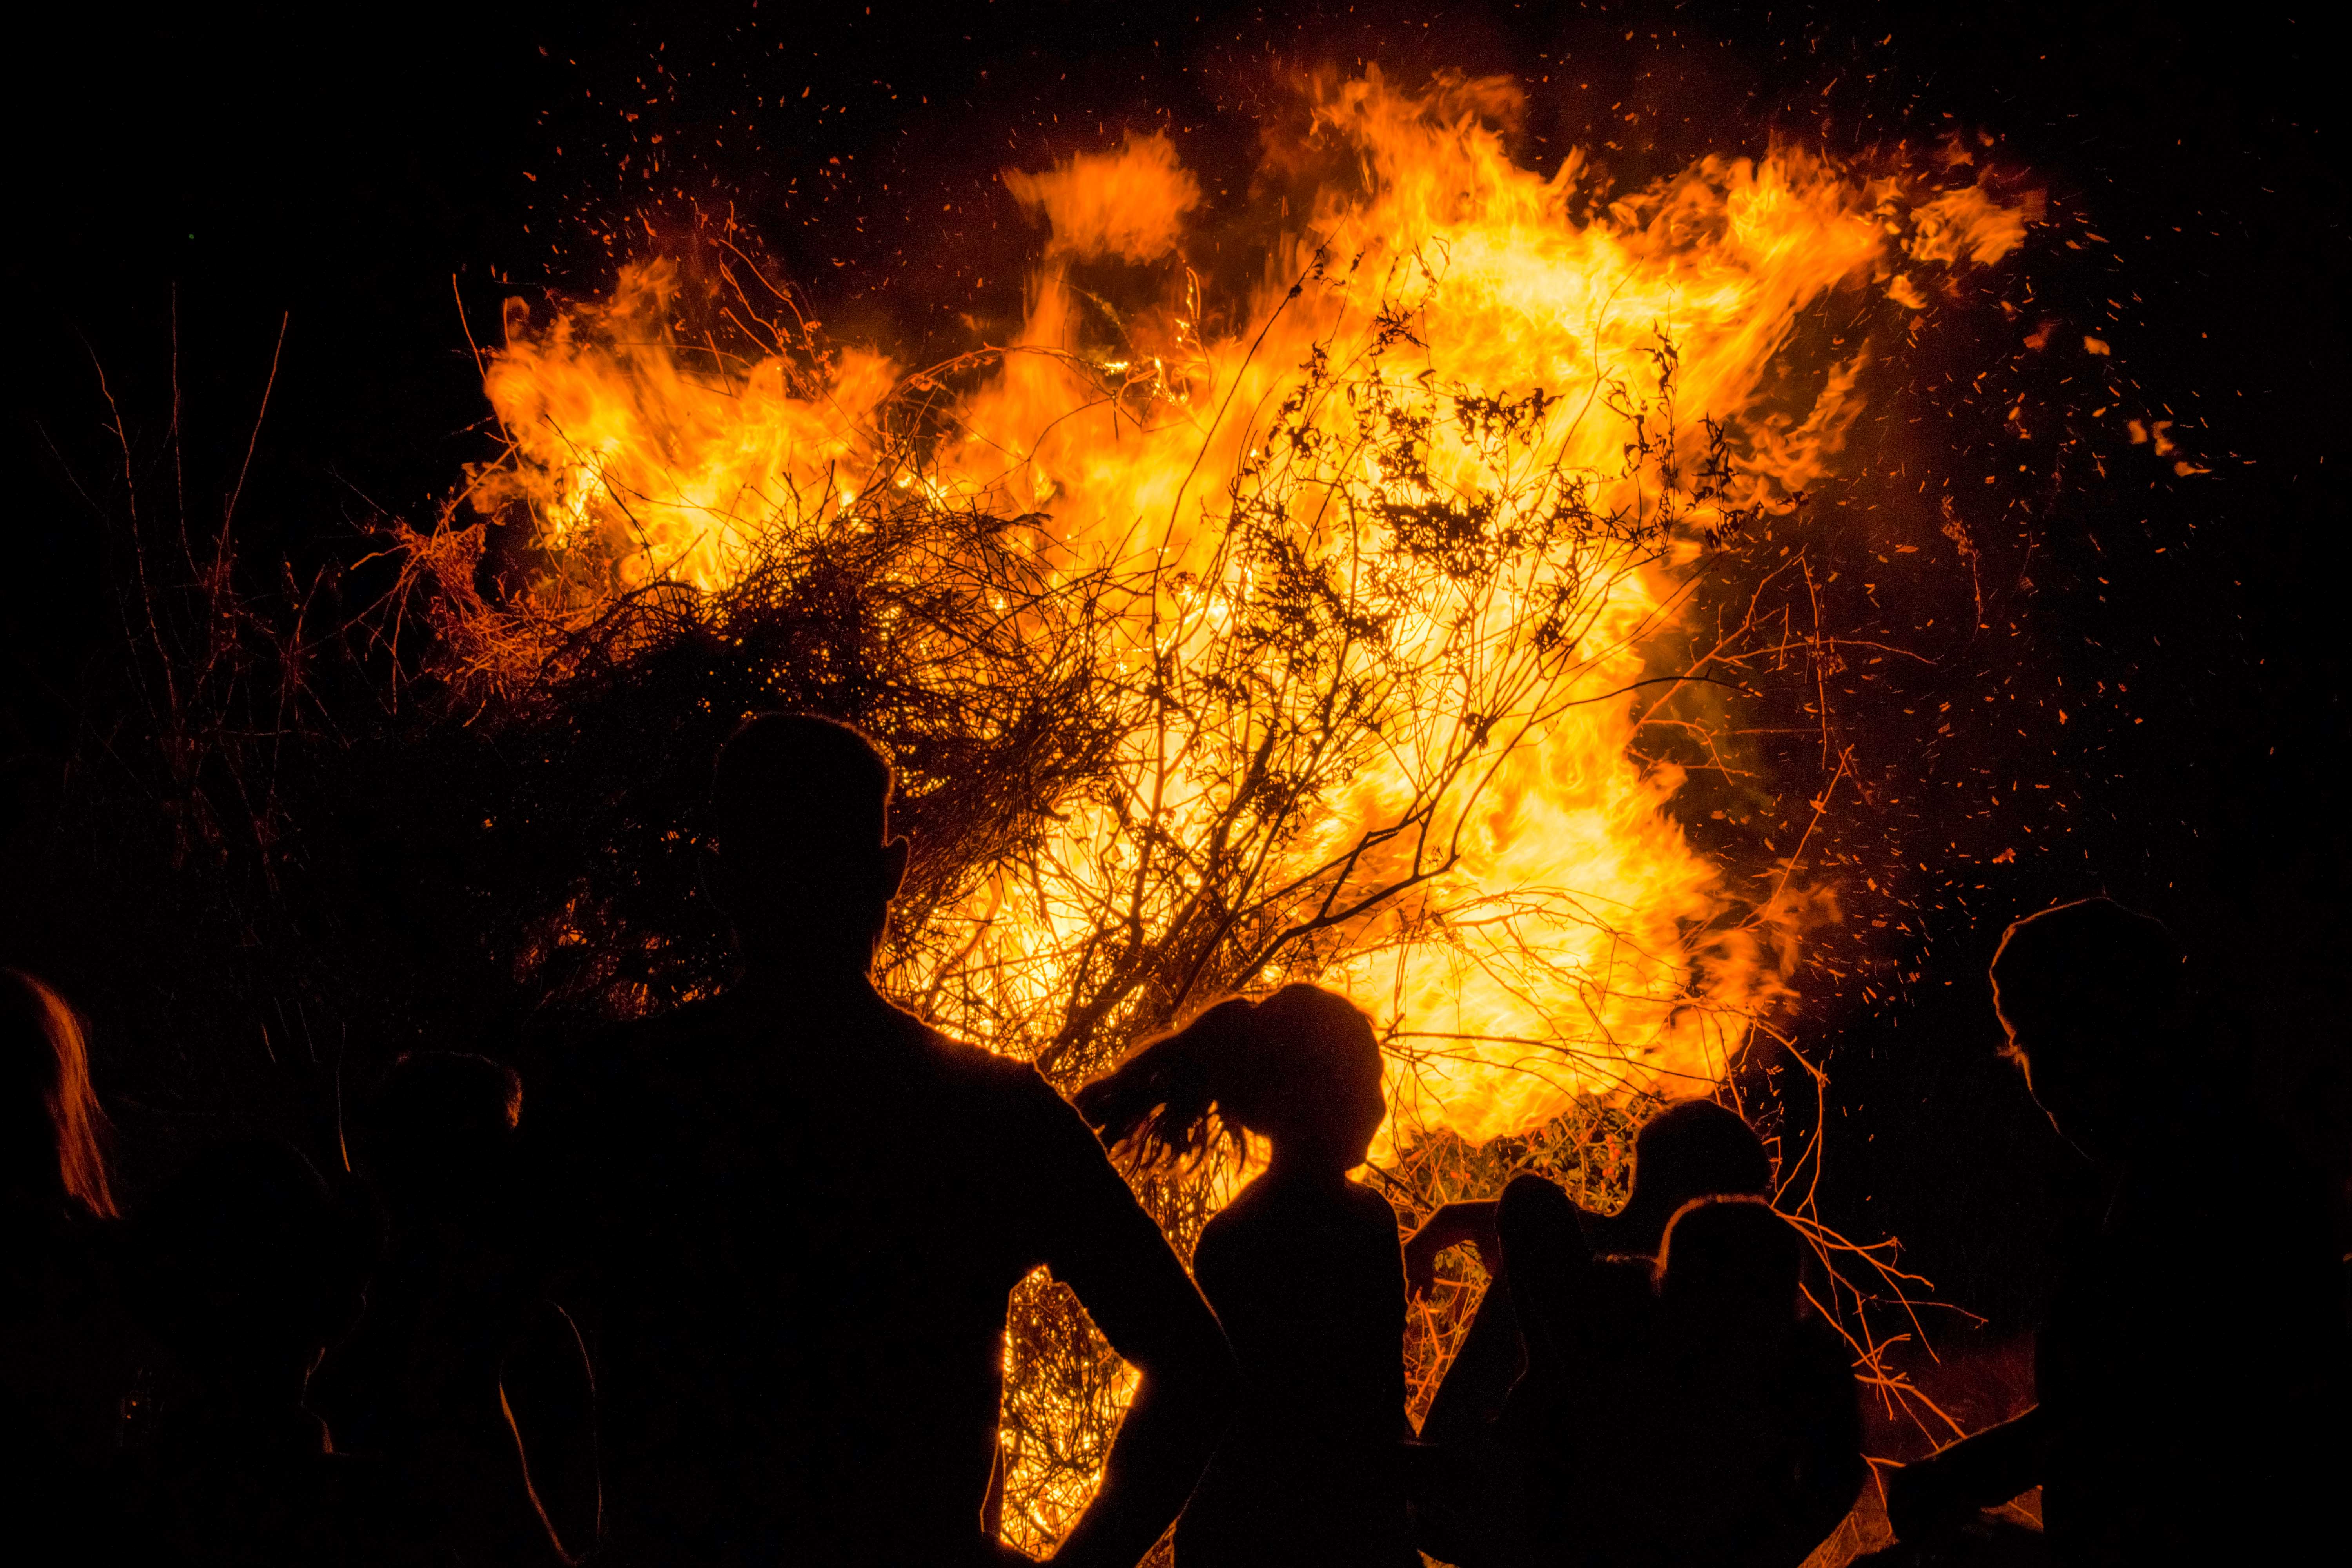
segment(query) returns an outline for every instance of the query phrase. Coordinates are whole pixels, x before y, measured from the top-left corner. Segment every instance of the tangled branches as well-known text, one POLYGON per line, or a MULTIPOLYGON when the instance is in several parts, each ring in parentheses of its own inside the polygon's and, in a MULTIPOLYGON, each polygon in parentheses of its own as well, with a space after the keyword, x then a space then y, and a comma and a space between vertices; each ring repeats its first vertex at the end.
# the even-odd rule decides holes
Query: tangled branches
MULTIPOLYGON (((476 473, 472 500, 504 532, 501 590, 483 594, 489 523, 401 540, 444 656, 436 676, 575 798, 536 817, 608 824, 570 863, 587 868, 512 953, 525 984, 612 1015, 679 999, 713 983, 721 952, 708 924, 691 928, 696 799, 679 772, 749 707, 803 707, 857 721, 897 755, 919 863, 885 947, 885 984, 942 1026, 1031 1061, 1065 1089, 1106 1068, 1131 1042, 1220 994, 1306 974, 1386 998, 1397 1108, 1387 1179, 1412 1212, 1470 1191, 1494 1160, 1430 1155, 1465 1131, 1599 1125, 1626 1102, 1601 1090, 1721 1079, 1759 994, 1748 921, 1660 810, 1675 784, 1627 759, 1647 644, 1669 619, 1691 555, 1748 525, 1759 501, 1735 500, 1726 429, 1677 424, 1675 346, 1665 338, 1584 398, 1443 382, 1423 363, 1432 268, 1402 268, 1367 314, 1318 261, 1329 323, 1293 371, 1261 378, 1265 416, 1221 436, 1194 396, 1219 374, 1207 363, 1140 384, 1120 357, 1050 356, 1064 396, 1206 452, 1238 443, 1234 468, 1206 500, 1090 528, 1035 504, 1034 442, 987 442, 1011 467, 975 467, 973 418, 937 397, 959 366, 906 378, 862 411, 845 404, 845 365, 772 352, 688 375, 676 354, 648 369, 643 289, 509 349, 532 379, 512 405, 551 428, 518 433, 506 462, 476 473)), ((1089 1488, 1126 1383, 1065 1291, 1036 1280, 1016 1297, 1007 1405, 1009 1530, 1045 1540, 1089 1488)), ((1157 1182, 1146 1196, 1187 1248, 1230 1179, 1203 1170, 1157 1182)))
MULTIPOLYGON (((418 1040, 513 1054, 723 987, 730 943, 698 875, 709 758, 743 712, 790 707, 851 720, 890 749, 916 857, 882 955, 885 984, 942 1026, 1031 1061, 1066 1089, 1211 997, 1308 975, 1348 988, 1385 1018, 1395 1114, 1377 1173, 1406 1218, 1541 1168, 1600 1207, 1622 1185, 1625 1134, 1645 1097, 1722 1080, 1771 987, 1757 933, 1773 916, 1736 897, 1664 812, 1676 776, 1629 754, 1641 718, 1723 650, 1660 675, 1650 655, 1695 563, 1756 516, 1723 425, 1677 423, 1675 350, 1667 339, 1584 395, 1446 382, 1425 363, 1431 268, 1399 273, 1367 312, 1318 264, 1327 324, 1295 367, 1260 376, 1259 415, 1221 425, 1246 363, 1139 385, 1071 351, 1048 358, 1075 401, 1235 458, 1205 500, 1087 531, 1043 503, 1023 463, 984 471, 940 388, 971 366, 908 377, 841 420, 841 370, 784 352, 806 333, 691 375, 660 331, 602 359, 644 405, 654 343, 671 403, 621 438, 562 426, 555 397, 429 533, 386 522, 374 555, 302 587, 237 596, 231 552, 184 552, 193 634, 133 629, 165 695, 155 750, 215 851, 204 882, 245 922, 229 947, 299 955, 305 976, 247 978, 247 996, 300 997, 338 1027, 332 1085, 418 1040), (822 463, 768 453, 722 484, 681 482, 684 432, 764 397, 793 432, 823 425, 822 463)), ((1014 1297, 1005 1409, 1007 1534, 1046 1541, 1089 1492, 1127 1392, 1126 1373, 1060 1287, 1032 1279, 1014 1297)), ((1147 1183, 1147 1205, 1186 1249, 1235 1177, 1205 1168, 1147 1183)), ((1467 1315, 1459 1280, 1418 1320, 1412 1352, 1419 1398, 1467 1315)), ((214 1035, 247 1032, 258 1003, 222 1000, 214 1035)))

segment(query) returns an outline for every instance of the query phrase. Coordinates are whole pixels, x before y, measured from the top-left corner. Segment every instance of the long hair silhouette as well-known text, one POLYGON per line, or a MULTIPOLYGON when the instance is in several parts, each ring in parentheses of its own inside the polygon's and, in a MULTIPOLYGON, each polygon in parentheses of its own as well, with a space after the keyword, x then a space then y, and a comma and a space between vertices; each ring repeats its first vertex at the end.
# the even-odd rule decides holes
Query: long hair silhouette
POLYGON ((1226 1000, 1133 1054, 1113 1073, 1079 1091, 1078 1110, 1139 1170, 1197 1162, 1225 1149, 1244 1155, 1254 1136, 1271 1143, 1270 1163, 1205 1226, 1194 1253, 1195 1277, 1226 1329, 1243 1375, 1242 1405, 1176 1530, 1179 1568, 1398 1568, 1412 1560, 1402 1496, 1399 1440, 1407 1433, 1402 1379, 1402 1267, 1394 1213, 1378 1194, 1347 1178, 1364 1159, 1385 1113, 1380 1047, 1370 1020, 1340 994, 1296 983, 1258 1002, 1226 1000))
POLYGON ((1080 1089, 1074 1103, 1108 1145, 1140 1170, 1186 1164, 1215 1154, 1220 1145, 1240 1157, 1253 1133, 1271 1140, 1347 1138, 1349 1120, 1360 1120, 1380 1098, 1381 1053, 1370 1020, 1342 995, 1312 984, 1293 982, 1259 1002, 1233 997, 1213 1005, 1182 1026, 1145 1043, 1111 1073, 1080 1089))

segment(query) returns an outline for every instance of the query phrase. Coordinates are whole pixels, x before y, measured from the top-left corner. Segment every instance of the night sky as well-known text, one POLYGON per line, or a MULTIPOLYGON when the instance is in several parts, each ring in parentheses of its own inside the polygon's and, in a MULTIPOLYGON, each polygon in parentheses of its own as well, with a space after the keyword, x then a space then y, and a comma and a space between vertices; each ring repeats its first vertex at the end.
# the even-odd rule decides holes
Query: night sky
MULTIPOLYGON (((2132 397, 2172 409, 2182 447, 2210 475, 2086 484, 2035 513, 2049 537, 2006 607, 2014 634, 1995 663, 1959 659, 1937 678, 1966 692, 1990 669, 2131 689, 2059 736, 1979 758, 1982 805, 1867 816, 1895 859, 1930 868, 1854 918, 1901 911, 1808 1009, 1832 1067, 1840 1141, 1823 1198, 1854 1229, 1904 1234, 1915 1263, 1995 1317, 2031 1313, 2033 1246, 2063 1163, 1992 1047, 1983 963, 2007 919, 2103 887, 2175 924, 2256 1097, 2341 1180, 2352 1111, 2344 1061, 2343 584, 2345 218, 2341 69, 2318 25, 2251 5, 2207 11, 2204 25, 2162 7, 1806 5, 1104 6, 1037 4, 816 6, 768 3, 706 7, 413 7, 331 21, 293 6, 142 25, 92 12, 18 41, 11 92, 7 539, 0 724, 12 780, 55 764, 111 640, 101 548, 75 488, 107 464, 107 393, 141 431, 167 426, 175 342, 191 495, 222 497, 243 479, 240 540, 251 559, 326 559, 382 512, 430 519, 465 463, 492 451, 470 342, 495 342, 504 300, 603 288, 616 260, 727 217, 821 307, 835 341, 887 341, 911 359, 1015 315, 1034 235, 997 177, 1139 129, 1165 129, 1219 195, 1243 186, 1277 67, 1374 62, 1406 82, 1442 68, 1517 74, 1530 89, 1520 155, 1541 167, 1578 142, 1633 185, 1713 148, 1758 150, 1776 132, 1843 152, 1964 128, 1993 134, 2003 163, 2031 169, 2091 245, 2041 266, 2042 299, 2108 342, 2132 397), (2019 783, 2061 791, 2065 812, 1998 804, 2019 783), (2012 821, 2065 842, 2000 859, 2012 821)), ((1876 785, 1899 791, 1906 747, 1889 745, 1876 785)))

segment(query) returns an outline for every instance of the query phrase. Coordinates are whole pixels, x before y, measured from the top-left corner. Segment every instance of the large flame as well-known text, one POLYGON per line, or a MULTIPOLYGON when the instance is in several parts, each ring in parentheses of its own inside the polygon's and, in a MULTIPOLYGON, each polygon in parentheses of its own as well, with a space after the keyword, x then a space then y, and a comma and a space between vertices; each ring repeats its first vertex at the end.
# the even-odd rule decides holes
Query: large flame
MULTIPOLYGON (((1835 471, 1859 399, 1863 349, 1795 350, 1805 312, 1838 292, 1914 309, 1950 269, 1992 263, 2020 245, 2030 210, 1972 184, 1939 187, 1900 169, 1862 174, 1785 146, 1759 157, 1709 157, 1639 195, 1603 201, 1576 154, 1546 177, 1507 153, 1517 89, 1494 79, 1401 91, 1376 74, 1309 89, 1310 111, 1277 161, 1338 170, 1270 247, 1253 296, 1217 310, 1182 267, 1203 195, 1167 139, 1143 136, 1006 181, 1047 231, 1020 334, 953 403, 919 472, 879 464, 889 405, 914 379, 885 353, 851 348, 820 360, 821 388, 786 354, 719 374, 664 331, 672 273, 660 262, 628 269, 612 299, 509 337, 488 385, 516 448, 500 481, 522 495, 551 548, 606 539, 623 586, 665 577, 706 590, 727 584, 765 530, 852 517, 869 484, 919 485, 945 501, 983 495, 1041 519, 1038 546, 1061 572, 1125 584, 1101 601, 1117 656, 1137 668, 1202 656, 1264 585, 1230 546, 1239 511, 1268 503, 1274 437, 1315 453, 1312 483, 1272 498, 1294 520, 1299 557, 1408 605, 1384 631, 1383 668, 1456 672, 1486 656, 1517 661, 1461 702, 1403 691, 1412 722, 1376 731, 1364 757, 1277 846, 1267 887, 1412 884, 1331 925, 1275 968, 1312 963, 1397 1030, 1394 1140, 1436 1126, 1477 1141, 1543 1121, 1580 1091, 1717 1079, 1755 1020, 1786 993, 1795 896, 1737 905, 1723 868, 1695 850, 1669 809, 1683 776, 1633 757, 1646 654, 1678 613, 1706 530, 1740 507, 1769 507, 1835 471), (1393 503, 1457 506, 1475 496, 1504 531, 1570 502, 1632 523, 1565 561, 1539 552, 1475 595, 1402 537, 1393 503), (1070 269, 1125 263, 1163 282, 1166 303, 1110 344, 1087 314, 1070 269), (1528 630, 1572 587, 1579 607, 1567 661, 1528 630), (1421 421, 1413 472, 1377 460, 1380 440, 1421 421), (1522 426, 1506 456, 1465 408, 1506 409, 1522 426), (1709 426, 1729 461, 1700 483, 1709 426)), ((1057 1016, 1077 952, 1134 868, 1135 820, 1117 803, 1071 802, 1035 875, 994 877, 943 920, 965 934, 940 946, 992 975, 991 1007, 958 1023, 1018 1048, 1003 1020, 1057 1016)), ((1227 809, 1220 749, 1161 712, 1129 746, 1160 832, 1181 842, 1227 809)))

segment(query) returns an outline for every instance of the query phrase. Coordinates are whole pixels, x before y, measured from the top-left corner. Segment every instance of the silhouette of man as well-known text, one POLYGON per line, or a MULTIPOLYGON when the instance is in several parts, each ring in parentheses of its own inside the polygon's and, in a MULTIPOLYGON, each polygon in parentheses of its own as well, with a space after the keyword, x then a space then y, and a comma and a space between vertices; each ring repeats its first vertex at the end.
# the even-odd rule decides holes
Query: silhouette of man
POLYGON ((713 790, 716 841, 706 882, 735 923, 744 978, 724 994, 614 1032, 576 1055, 545 1097, 543 1175, 554 1184, 550 1212, 593 1338, 613 1559, 621 1563, 951 1564, 1017 1560, 983 1534, 982 1509, 995 1463, 1007 1292, 1040 1264, 1070 1287, 1140 1380, 1093 1502, 1058 1547, 1056 1563, 1135 1563, 1180 1510, 1213 1447, 1231 1399, 1231 1355, 1202 1297, 1083 1121, 1030 1068, 947 1039, 880 998, 868 972, 909 851, 888 829, 891 768, 857 731, 819 718, 766 713, 746 721, 722 752, 713 790))
POLYGON ((2065 1563, 2289 1561, 2323 1538, 2342 1482, 2336 1416, 2343 1346, 2328 1220, 2321 1187, 2245 1106, 2189 1016, 2179 952, 2163 925, 2102 898, 2055 907, 2011 926, 1991 965, 1998 1015, 2032 1095, 2097 1174, 2096 1200, 2073 1220, 2059 1279, 2036 1344, 2037 1407, 1888 1476, 1889 1517, 1905 1542, 1927 1540, 2040 1483, 2052 1553, 2065 1563))

